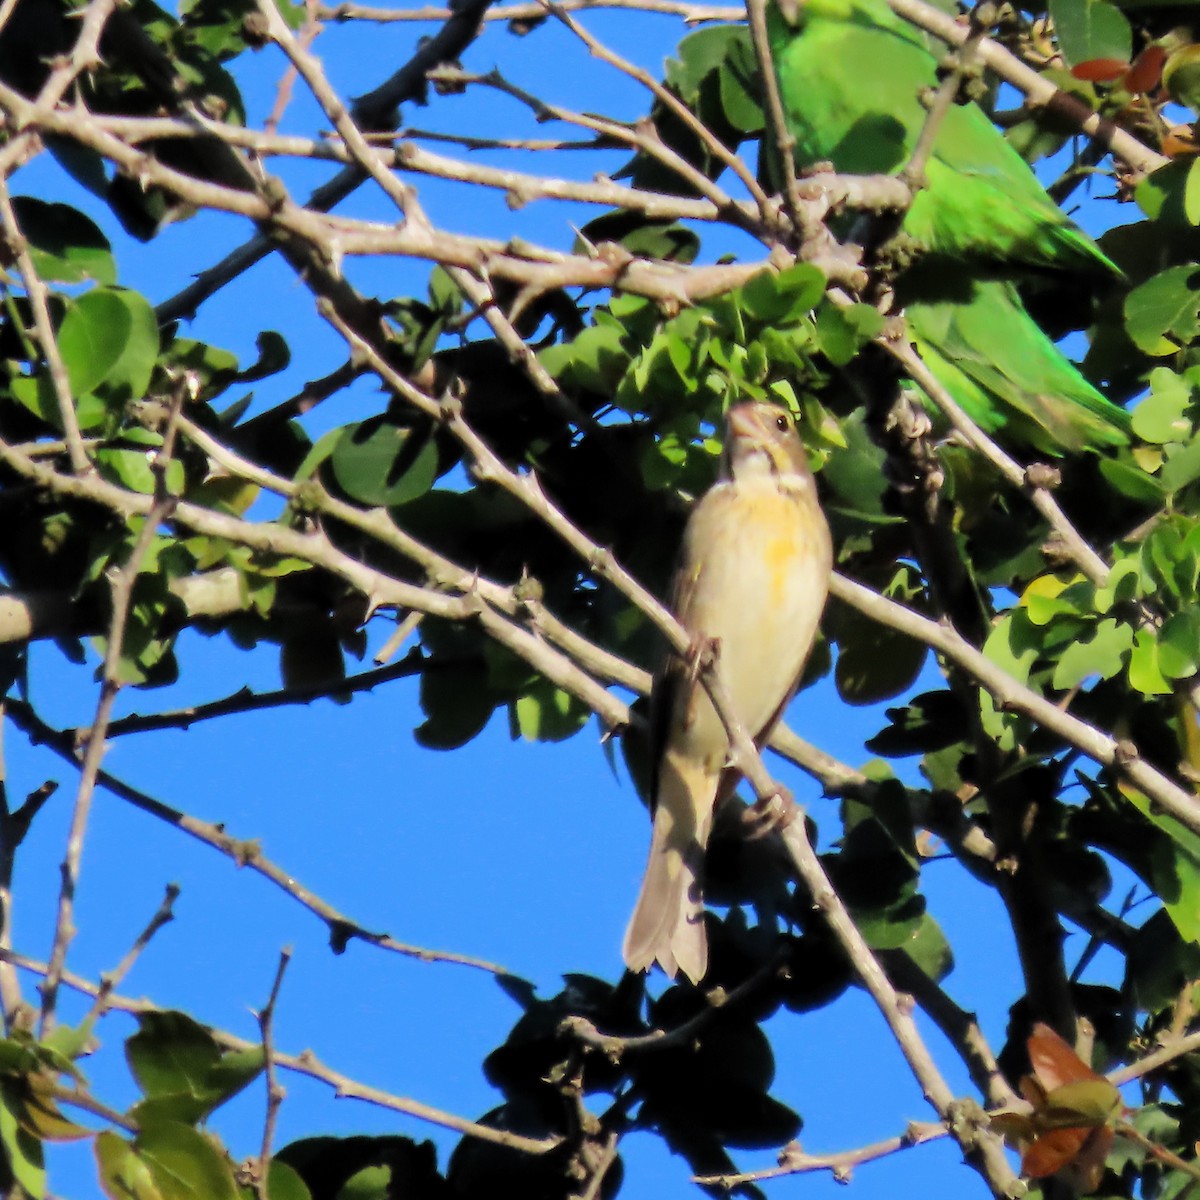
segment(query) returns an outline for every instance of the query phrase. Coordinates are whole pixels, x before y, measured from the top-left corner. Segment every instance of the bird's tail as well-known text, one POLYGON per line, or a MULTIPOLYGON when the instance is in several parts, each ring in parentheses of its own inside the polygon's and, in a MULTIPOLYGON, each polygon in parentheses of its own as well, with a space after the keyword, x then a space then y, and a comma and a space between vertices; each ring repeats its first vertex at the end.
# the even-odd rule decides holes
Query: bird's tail
POLYGON ((628 968, 635 971, 648 970, 656 960, 671 979, 679 969, 695 984, 703 978, 707 968, 707 946, 701 885, 701 868, 712 821, 718 778, 695 761, 666 753, 661 764, 650 855, 637 904, 625 936, 623 955, 628 968))

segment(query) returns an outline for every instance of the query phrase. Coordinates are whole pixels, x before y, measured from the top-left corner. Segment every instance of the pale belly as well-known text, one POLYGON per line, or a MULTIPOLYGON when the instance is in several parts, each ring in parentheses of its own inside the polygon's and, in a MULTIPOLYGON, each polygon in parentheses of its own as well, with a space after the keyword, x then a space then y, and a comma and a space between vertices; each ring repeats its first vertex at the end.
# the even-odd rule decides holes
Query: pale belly
MULTIPOLYGON (((692 633, 719 642, 718 669, 736 714, 751 735, 757 738, 794 688, 814 640, 826 596, 830 559, 829 533, 818 510, 781 493, 771 480, 758 485, 709 493, 693 513, 685 534, 683 563, 693 583, 681 596, 680 618, 692 633)), ((727 751, 726 734, 701 687, 680 698, 673 715, 679 748, 691 757, 723 758, 727 751)))

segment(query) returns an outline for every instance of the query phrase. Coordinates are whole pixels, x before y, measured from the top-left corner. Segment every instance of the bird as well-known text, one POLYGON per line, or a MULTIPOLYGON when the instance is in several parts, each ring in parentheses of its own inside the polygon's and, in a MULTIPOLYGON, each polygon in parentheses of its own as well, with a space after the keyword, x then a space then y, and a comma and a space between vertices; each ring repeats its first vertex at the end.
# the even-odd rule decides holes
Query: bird
MULTIPOLYGON (((767 402, 742 402, 727 410, 719 477, 697 503, 686 521, 672 585, 671 608, 691 638, 693 658, 706 644, 717 647, 716 669, 735 716, 759 745, 767 739, 795 691, 818 630, 832 569, 832 542, 802 441, 790 412, 767 402)), ((631 971, 647 971, 657 961, 671 979, 680 971, 695 984, 705 977, 708 957, 701 883, 703 858, 716 807, 736 786, 727 733, 691 663, 671 654, 656 677, 651 700, 655 768, 650 788, 653 826, 649 858, 637 903, 624 939, 623 958, 631 971)))
MULTIPOLYGON (((1068 271, 1115 279, 1120 273, 1098 246, 1057 207, 1026 163, 975 102, 951 104, 943 116, 925 168, 925 186, 917 190, 900 228, 918 251, 917 268, 901 272, 895 290, 915 343, 931 370, 970 416, 989 433, 1004 431, 1048 454, 1128 444, 1131 425, 1128 413, 1101 394, 1058 349, 1025 308, 1014 282, 1014 270, 1046 275, 1068 271)), ((929 114, 922 96, 938 84, 938 61, 921 32, 892 12, 885 0, 776 0, 769 11, 769 39, 788 132, 795 142, 795 160, 801 168, 825 161, 847 174, 897 173, 907 167, 929 114)))

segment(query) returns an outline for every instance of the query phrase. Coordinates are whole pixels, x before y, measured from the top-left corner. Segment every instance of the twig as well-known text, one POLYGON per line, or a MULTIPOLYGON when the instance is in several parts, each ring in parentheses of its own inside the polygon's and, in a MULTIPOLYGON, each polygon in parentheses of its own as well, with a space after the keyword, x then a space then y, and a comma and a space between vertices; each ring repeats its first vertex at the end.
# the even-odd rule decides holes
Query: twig
POLYGON ((380 649, 373 656, 375 662, 382 666, 397 653, 400 648, 416 630, 423 618, 423 614, 416 612, 406 614, 397 625, 395 630, 380 649))
POLYGON ((808 223, 804 221, 794 157, 795 139, 788 126, 769 42, 765 0, 747 0, 747 14, 752 42, 759 68, 766 104, 766 116, 776 147, 784 184, 783 196, 788 217, 798 231, 806 229, 808 223))
POLYGON ((417 223, 418 231, 427 224, 412 208, 410 189, 388 170, 380 165, 378 157, 367 142, 350 113, 328 81, 319 62, 292 33, 276 5, 269 0, 259 0, 258 9, 266 22, 268 35, 284 52, 334 126, 351 155, 356 167, 372 179, 392 201, 408 224, 417 223))
POLYGON ((447 67, 439 70, 436 77, 439 81, 465 86, 474 84, 491 87, 517 100, 529 108, 539 122, 551 120, 563 122, 593 131, 618 146, 627 146, 653 157, 721 211, 730 223, 744 228, 754 236, 769 241, 769 229, 760 216, 752 218, 714 181, 665 143, 649 118, 630 125, 604 117, 581 112, 543 101, 525 89, 513 84, 496 70, 483 75, 447 67))
POLYGON ((91 471, 91 463, 83 446, 67 368, 59 348, 49 307, 49 292, 36 270, 26 240, 21 232, 11 201, 6 178, 0 175, 0 219, 9 251, 14 258, 23 283, 33 316, 35 333, 53 390, 72 468, 78 475, 91 471))
MULTIPOLYGON (((293 63, 280 79, 277 88, 275 103, 263 123, 265 132, 272 134, 276 132, 291 99, 298 72, 293 63)), ((307 52, 322 30, 320 18, 315 14, 315 4, 310 0, 306 4, 307 17, 297 40, 298 45, 307 52)))
MULTIPOLYGON (((350 940, 359 940, 386 950, 427 962, 444 962, 473 967, 497 975, 508 974, 499 964, 461 954, 438 951, 397 941, 389 935, 372 931, 350 918, 303 885, 296 877, 266 857, 258 841, 235 838, 220 824, 206 822, 179 811, 101 770, 97 775, 97 782, 113 794, 162 821, 173 826, 232 860, 237 866, 247 868, 269 880, 326 924, 332 948, 339 953, 350 940)), ((16 725, 27 730, 34 741, 48 746, 64 760, 75 765, 72 737, 47 725, 28 705, 10 704, 10 715, 16 725)))
POLYGON ((1200 1163, 1186 1161, 1165 1147, 1154 1142, 1129 1122, 1120 1120, 1113 1125, 1116 1133, 1139 1146, 1151 1156, 1171 1168, 1187 1175, 1194 1180, 1200 1180, 1200 1163))
MULTIPOLYGON (((569 11, 589 11, 599 9, 628 10, 679 16, 689 25, 713 21, 735 22, 742 19, 744 12, 742 7, 691 3, 686 0, 563 0, 559 6, 569 11)), ((421 22, 447 19, 453 13, 453 9, 433 6, 410 8, 378 8, 350 2, 317 6, 322 19, 330 21, 360 20, 383 23, 392 22, 421 22)), ((494 5, 479 18, 486 22, 539 20, 546 16, 543 4, 535 2, 494 5)))
POLYGON ((571 17, 567 9, 551 0, 542 0, 544 7, 582 41, 592 55, 614 67, 649 90, 659 104, 669 111, 699 139, 716 160, 722 163, 736 175, 756 204, 764 225, 770 227, 775 222, 775 207, 741 157, 732 151, 701 122, 687 105, 650 74, 613 51, 571 17))
POLYGON ((153 466, 156 480, 155 494, 125 563, 110 575, 112 613, 102 671, 101 691, 85 752, 61 872, 62 876, 48 973, 43 984, 40 1027, 43 1035, 54 1026, 58 986, 69 943, 74 937, 73 911, 85 836, 93 795, 105 748, 105 735, 116 697, 122 685, 121 659, 134 586, 144 557, 158 533, 159 525, 175 507, 176 499, 166 488, 166 471, 174 456, 176 425, 185 394, 182 384, 176 388, 171 410, 153 466))
MULTIPOLYGON (((0 703, 0 948, 7 949, 12 947, 12 886, 16 852, 26 832, 32 816, 55 790, 55 785, 45 785, 31 796, 16 813, 11 812, 8 797, 7 763, 3 751, 3 725, 4 705, 0 703), (21 814, 28 812, 28 817, 23 820, 21 814)), ((19 980, 14 971, 6 964, 0 967, 0 1002, 3 1006, 5 1032, 10 1030, 14 1019, 23 1006, 19 980)))
POLYGON ((286 1093, 284 1088, 278 1083, 273 1032, 273 1018, 284 975, 292 955, 292 947, 285 947, 281 952, 267 1004, 257 1015, 260 1029, 264 1061, 266 1089, 266 1112, 261 1146, 255 1180, 255 1187, 259 1200, 269 1200, 268 1185, 272 1143, 281 1105, 286 1093))
POLYGON ((957 101, 960 89, 976 57, 980 41, 986 32, 972 11, 969 35, 958 47, 952 66, 934 94, 912 153, 901 173, 915 191, 926 185, 926 168, 942 125, 951 108, 957 101))
MULTIPOLYGON (((418 652, 413 652, 398 663, 363 672, 334 682, 295 686, 259 693, 244 687, 235 693, 222 699, 179 709, 141 715, 136 713, 110 722, 107 734, 109 741, 123 736, 168 729, 187 729, 210 720, 296 704, 308 704, 317 699, 334 696, 341 697, 372 690, 382 684, 417 674, 429 666, 418 652)), ((63 731, 63 736, 80 742, 90 734, 87 727, 63 731)))
POLYGON ((964 1010, 902 950, 881 952, 881 961, 897 987, 912 997, 956 1049, 988 1108, 1004 1107, 1019 1102, 1019 1098, 1005 1079, 975 1015, 964 1010))
POLYGON ((124 979, 158 930, 174 919, 173 906, 180 893, 179 885, 173 883, 166 886, 163 900, 149 922, 114 969, 101 975, 99 988, 92 1005, 81 1024, 89 1026, 105 1015, 108 1008, 108 999, 124 979))
POLYGON ((575 1015, 563 1020, 557 1029, 560 1034, 571 1037, 615 1060, 629 1053, 652 1052, 688 1044, 709 1024, 717 1013, 724 1011, 754 993, 767 981, 780 973, 780 962, 771 962, 761 967, 736 987, 684 1022, 670 1029, 656 1029, 645 1035, 620 1036, 603 1033, 586 1017, 575 1015))
POLYGON ((1141 1078, 1185 1055, 1200 1051, 1200 1031, 1186 1036, 1175 1038, 1168 1041, 1158 1049, 1147 1054, 1134 1063, 1110 1072, 1107 1077, 1115 1085, 1120 1086, 1135 1079, 1141 1078))
MULTIPOLYGON (((333 1089, 339 1098, 353 1098, 491 1143, 530 1154, 546 1154, 561 1145, 561 1137, 531 1138, 474 1122, 443 1110, 360 1083, 324 1065, 309 1050, 293 1055, 276 1051, 275 1060, 280 1067, 322 1082, 333 1089)), ((109 998, 109 1007, 133 1014, 161 1012, 161 1008, 147 1001, 130 999, 113 993, 109 998)), ((262 1049, 260 1044, 217 1029, 211 1029, 212 1037, 227 1051, 242 1052, 262 1049)), ((46 964, 8 950, 0 950, 0 959, 37 975, 45 976, 48 969, 46 964)), ((99 990, 98 986, 64 969, 60 982, 84 995, 95 997, 99 990)), ((116 1121, 125 1128, 125 1118, 116 1121)))
POLYGON ((693 1177, 693 1182, 701 1186, 731 1191, 735 1187, 782 1177, 828 1170, 837 1183, 850 1183, 854 1168, 884 1158, 901 1151, 947 1136, 948 1131, 944 1125, 913 1122, 902 1134, 851 1150, 824 1154, 812 1154, 804 1151, 798 1141, 791 1143, 780 1152, 778 1166, 755 1171, 693 1177))

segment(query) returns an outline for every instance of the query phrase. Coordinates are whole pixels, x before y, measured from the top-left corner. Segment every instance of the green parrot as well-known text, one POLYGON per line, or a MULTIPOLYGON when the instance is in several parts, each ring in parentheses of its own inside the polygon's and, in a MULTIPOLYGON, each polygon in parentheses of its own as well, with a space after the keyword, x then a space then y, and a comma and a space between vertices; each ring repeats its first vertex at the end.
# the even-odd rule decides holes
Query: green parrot
MULTIPOLYGON (((1127 444, 1129 415, 1098 392, 1061 353, 1025 309, 1011 278, 1013 268, 1081 270, 1102 276, 1118 269, 1052 202, 1029 167, 975 103, 953 104, 945 115, 926 166, 926 186, 917 193, 901 227, 925 256, 897 281, 897 295, 918 348, 930 369, 974 420, 990 433, 1003 431, 1045 453, 1127 444), (997 274, 979 271, 980 264, 995 266, 997 274)), ((777 0, 770 13, 770 39, 785 115, 800 167, 829 160, 839 172, 854 174, 897 173, 909 162, 927 114, 920 95, 937 84, 937 59, 919 31, 895 15, 884 0, 777 0)))

